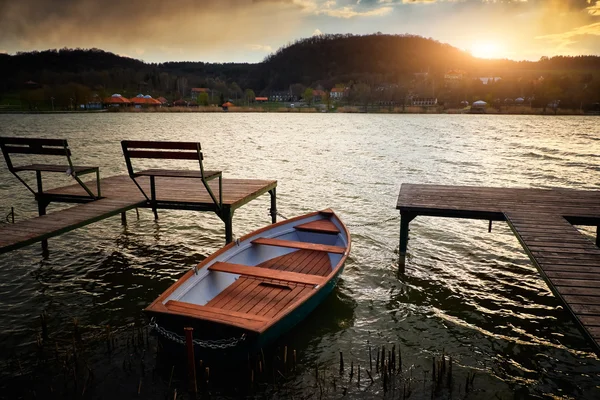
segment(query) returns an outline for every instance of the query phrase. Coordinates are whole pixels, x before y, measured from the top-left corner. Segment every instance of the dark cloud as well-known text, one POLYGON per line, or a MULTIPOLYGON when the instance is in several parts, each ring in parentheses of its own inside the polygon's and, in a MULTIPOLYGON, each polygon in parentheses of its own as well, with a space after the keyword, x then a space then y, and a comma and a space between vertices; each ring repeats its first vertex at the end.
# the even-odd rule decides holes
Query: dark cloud
POLYGON ((193 49, 199 51, 236 44, 243 46, 264 45, 259 41, 265 38, 265 26, 283 32, 288 31, 288 26, 293 26, 293 12, 299 10, 292 0, 109 0, 24 0, 10 1, 0 0, 0 49, 26 50, 59 47, 100 47, 138 57, 148 52, 150 48, 159 49, 166 53, 193 49))

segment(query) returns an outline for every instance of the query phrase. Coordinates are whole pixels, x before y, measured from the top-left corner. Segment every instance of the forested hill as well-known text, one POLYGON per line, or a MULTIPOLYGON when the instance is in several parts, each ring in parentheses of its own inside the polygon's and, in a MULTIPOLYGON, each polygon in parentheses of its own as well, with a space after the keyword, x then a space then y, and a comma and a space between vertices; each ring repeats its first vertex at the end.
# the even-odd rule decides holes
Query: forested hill
POLYGON ((378 35, 365 36, 343 35, 322 35, 300 40, 267 57, 260 67, 262 81, 260 83, 266 87, 285 87, 286 84, 299 82, 306 85, 316 81, 324 81, 326 87, 339 82, 351 81, 381 81, 396 82, 406 76, 416 72, 439 71, 456 68, 463 69, 476 61, 471 55, 449 45, 418 36, 378 35))
POLYGON ((337 84, 364 83, 371 85, 404 83, 410 81, 416 72, 426 72, 443 77, 444 72, 457 68, 472 76, 489 76, 576 73, 596 74, 600 69, 600 57, 594 56, 544 58, 536 62, 519 62, 507 60, 481 60, 449 45, 417 36, 376 34, 363 36, 347 35, 322 35, 300 40, 280 49, 259 64, 237 63, 170 62, 159 64, 148 63, 96 49, 67 49, 25 53, 14 55, 0 54, 0 94, 13 93, 23 89, 24 83, 32 81, 41 86, 48 87, 71 84, 83 86, 102 95, 117 92, 133 94, 141 91, 156 96, 187 97, 191 87, 207 87, 222 92, 239 92, 251 88, 258 94, 287 89, 294 84, 330 89, 337 84))
POLYGON ((320 81, 324 87, 330 87, 337 83, 350 81, 377 84, 385 82, 395 83, 411 78, 415 72, 426 72, 443 75, 446 71, 454 69, 462 70, 471 75, 490 76, 522 74, 528 70, 532 73, 563 72, 588 72, 600 70, 600 56, 559 57, 544 57, 538 62, 524 61, 478 59, 467 53, 449 45, 434 40, 412 35, 390 35, 376 34, 363 36, 347 35, 322 35, 300 40, 281 49, 266 58, 260 65, 260 86, 276 88, 298 82, 309 85, 320 81))

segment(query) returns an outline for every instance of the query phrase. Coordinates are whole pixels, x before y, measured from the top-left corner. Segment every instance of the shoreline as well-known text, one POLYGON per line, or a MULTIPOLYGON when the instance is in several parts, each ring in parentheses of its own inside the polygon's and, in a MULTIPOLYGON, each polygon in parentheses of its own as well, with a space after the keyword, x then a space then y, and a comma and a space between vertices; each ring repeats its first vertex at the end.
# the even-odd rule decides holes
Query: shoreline
POLYGON ((472 112, 468 109, 440 109, 440 107, 407 107, 403 110, 398 107, 370 107, 366 111, 363 107, 353 106, 343 106, 330 111, 313 107, 299 107, 295 108, 285 107, 231 107, 227 110, 223 110, 219 107, 175 107, 108 109, 51 111, 43 110, 37 111, 0 109, 0 114, 73 114, 122 113, 315 113, 338 114, 421 114, 436 115, 461 114, 484 115, 529 115, 552 116, 600 116, 600 112, 586 112, 570 109, 543 112, 541 108, 534 108, 511 107, 504 110, 490 108, 482 112, 472 112))

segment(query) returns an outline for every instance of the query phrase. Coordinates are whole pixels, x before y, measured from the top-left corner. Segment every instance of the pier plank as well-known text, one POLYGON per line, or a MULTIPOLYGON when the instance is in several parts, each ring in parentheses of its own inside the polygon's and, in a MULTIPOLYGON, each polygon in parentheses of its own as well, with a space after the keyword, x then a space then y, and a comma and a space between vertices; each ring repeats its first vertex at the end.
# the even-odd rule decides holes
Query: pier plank
MULTIPOLYGON (((600 191, 567 189, 501 188, 434 185, 402 184, 396 207, 403 217, 430 216, 477 219, 505 220, 550 288, 564 304, 566 310, 570 313, 584 335, 593 345, 596 352, 600 355, 600 250, 591 237, 582 234, 574 225, 600 226, 600 191)), ((401 226, 401 257, 407 238, 407 229, 403 236, 401 226)))
MULTIPOLYGON (((149 204, 128 175, 105 177, 100 182, 103 198, 58 211, 50 212, 46 215, 7 225, 0 226, 0 254, 8 252, 64 233, 134 208, 151 208, 149 204)), ((200 178, 183 178, 157 177, 157 197, 160 202, 157 208, 193 209, 204 211, 214 209, 214 203, 207 191, 200 182, 200 178)), ((276 180, 240 179, 222 179, 223 204, 233 211, 259 196, 277 187, 276 180)), ((47 190, 44 194, 48 202, 76 202, 66 196, 87 196, 84 190, 78 183, 68 186, 47 190)), ((149 177, 140 177, 138 181, 145 191, 150 192, 149 177)), ((219 194, 218 181, 209 181, 211 189, 218 198, 219 194)))

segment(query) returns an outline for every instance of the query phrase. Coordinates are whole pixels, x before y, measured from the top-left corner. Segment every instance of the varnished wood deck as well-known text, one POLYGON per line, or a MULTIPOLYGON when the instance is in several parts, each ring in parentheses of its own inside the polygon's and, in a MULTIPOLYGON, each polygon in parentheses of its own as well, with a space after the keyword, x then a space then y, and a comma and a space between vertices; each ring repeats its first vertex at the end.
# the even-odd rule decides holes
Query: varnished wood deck
POLYGON ((88 203, 83 204, 42 216, 23 221, 13 224, 0 226, 0 254, 14 250, 70 231, 126 211, 136 207, 140 201, 131 201, 116 199, 103 199, 88 203))
POLYGON ((572 224, 596 226, 600 236, 600 191, 583 191, 567 189, 525 189, 445 186, 402 184, 397 205, 401 213, 401 256, 405 254, 409 222, 418 215, 507 221, 532 261, 552 291, 563 303, 584 335, 588 338, 598 354, 600 354, 600 252, 598 235, 595 244, 581 234, 572 224))
MULTIPOLYGON (((156 197, 160 202, 185 203, 198 208, 214 208, 213 201, 202 184, 200 179, 164 177, 156 177, 156 197)), ((278 181, 270 180, 242 179, 223 179, 222 183, 223 197, 223 204, 234 209, 238 208, 246 203, 276 187, 278 181)), ((102 196, 107 198, 145 201, 144 197, 129 176, 113 176, 101 180, 101 186, 102 196)), ((78 184, 46 191, 47 194, 58 196, 63 195, 86 195, 83 190, 78 184)), ((150 193, 149 177, 137 177, 137 181, 146 193, 150 193)), ((208 183, 217 198, 219 197, 218 181, 213 180, 208 183)))
MULTIPOLYGON (((271 319, 275 318, 290 305, 304 298, 316 289, 314 284, 307 284, 271 279, 241 276, 237 280, 209 302, 206 306, 234 312, 254 315, 271 319)), ((297 251, 269 260, 257 266, 259 267, 301 274, 315 275, 326 277, 333 270, 326 252, 307 250, 297 250, 297 251)))
MULTIPOLYGON (((101 180, 102 198, 59 211, 13 224, 0 226, 0 254, 8 252, 64 233, 137 207, 151 207, 129 176, 113 176, 101 180)), ((206 211, 216 211, 216 207, 203 185, 200 179, 184 178, 156 177, 158 208, 180 209, 206 211)), ((275 189, 277 185, 277 180, 222 179, 223 205, 230 218, 235 210, 259 196, 275 189)), ((77 199, 68 196, 85 196, 85 192, 79 184, 48 190, 44 194, 48 202, 81 202, 81 197, 77 199)), ((138 180, 144 190, 149 193, 149 178, 141 177, 138 180)), ((210 185, 215 197, 219 197, 219 183, 211 180, 210 185)))

